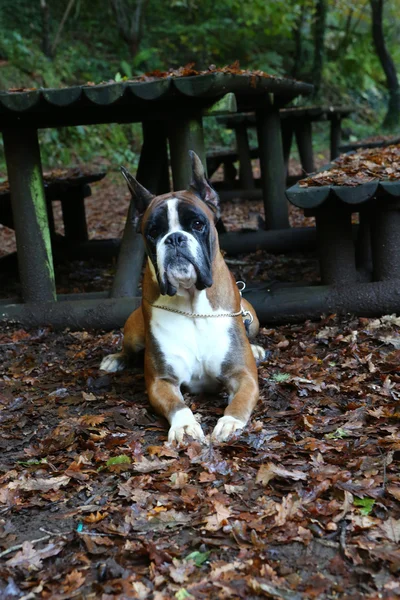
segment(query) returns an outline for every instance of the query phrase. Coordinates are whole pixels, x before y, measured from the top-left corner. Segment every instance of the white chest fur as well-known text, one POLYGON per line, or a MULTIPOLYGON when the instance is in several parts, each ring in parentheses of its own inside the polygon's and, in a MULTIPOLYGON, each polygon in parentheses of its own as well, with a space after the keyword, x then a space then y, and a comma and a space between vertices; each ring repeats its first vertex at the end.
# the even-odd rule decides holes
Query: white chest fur
MULTIPOLYGON (((190 391, 195 393, 212 390, 217 386, 223 363, 228 354, 230 345, 230 338, 229 331, 233 324, 232 319, 228 317, 192 318, 153 307, 150 328, 168 366, 172 369, 180 384, 188 387, 190 391)), ((209 302, 205 291, 196 292, 195 300, 189 301, 188 296, 160 297, 156 304, 165 306, 186 312, 200 314, 215 314, 224 313, 224 309, 213 310, 209 302)))

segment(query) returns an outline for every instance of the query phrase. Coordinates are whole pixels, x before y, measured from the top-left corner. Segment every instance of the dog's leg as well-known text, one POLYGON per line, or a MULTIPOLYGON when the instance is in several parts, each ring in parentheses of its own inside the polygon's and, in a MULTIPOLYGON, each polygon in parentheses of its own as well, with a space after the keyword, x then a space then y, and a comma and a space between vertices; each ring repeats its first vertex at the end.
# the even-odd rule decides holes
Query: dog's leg
POLYGON ((192 412, 185 404, 182 395, 178 386, 172 382, 164 379, 152 379, 146 377, 146 386, 148 391, 149 401, 156 412, 166 418, 170 422, 170 427, 168 437, 169 442, 175 441, 179 443, 183 442, 185 436, 190 436, 195 439, 200 441, 204 441, 204 435, 201 427, 195 418, 192 412))
POLYGON ((248 337, 250 340, 254 338, 258 335, 260 326, 258 318, 255 310, 253 307, 246 299, 242 298, 241 303, 241 304, 244 309, 244 310, 248 311, 252 314, 253 320, 249 328, 248 337))
POLYGON ((232 374, 227 380, 227 389, 232 399, 229 405, 224 412, 224 416, 219 419, 211 437, 216 441, 222 442, 227 440, 236 430, 244 428, 248 421, 258 399, 259 392, 256 367, 253 360, 253 365, 249 368, 245 368, 232 374))
MULTIPOLYGON (((260 326, 258 318, 254 308, 246 299, 242 299, 242 306, 245 310, 250 311, 253 317, 253 320, 249 328, 248 334, 248 338, 251 340, 255 338, 258 335, 260 326)), ((257 364, 258 364, 264 360, 267 354, 264 348, 259 345, 251 344, 251 348, 253 355, 256 360, 257 364)))
POLYGON ((103 358, 99 369, 109 372, 113 372, 122 371, 127 365, 130 356, 142 350, 145 346, 145 337, 144 322, 142 308, 138 307, 129 317, 124 327, 124 334, 123 349, 121 352, 109 355, 103 358))

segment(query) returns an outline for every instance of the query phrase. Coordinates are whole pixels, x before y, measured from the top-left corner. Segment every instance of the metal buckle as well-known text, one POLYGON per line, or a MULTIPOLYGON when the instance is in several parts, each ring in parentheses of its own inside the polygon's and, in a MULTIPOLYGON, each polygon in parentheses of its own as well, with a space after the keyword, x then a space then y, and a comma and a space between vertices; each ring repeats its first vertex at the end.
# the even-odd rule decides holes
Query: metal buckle
POLYGON ((249 317, 249 321, 248 325, 251 325, 254 320, 252 313, 248 310, 246 310, 242 309, 242 317, 244 321, 247 321, 247 317, 249 317))
POLYGON ((240 280, 236 282, 236 284, 238 288, 241 298, 242 297, 242 293, 246 287, 246 283, 244 281, 240 280))

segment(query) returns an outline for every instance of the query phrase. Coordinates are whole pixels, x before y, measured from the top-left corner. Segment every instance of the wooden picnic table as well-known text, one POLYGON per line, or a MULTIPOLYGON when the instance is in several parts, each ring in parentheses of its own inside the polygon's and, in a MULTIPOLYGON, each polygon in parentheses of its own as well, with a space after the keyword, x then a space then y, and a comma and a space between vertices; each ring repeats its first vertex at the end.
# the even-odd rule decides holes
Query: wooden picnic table
POLYGON ((264 195, 270 221, 282 227, 288 226, 286 199, 284 195, 283 158, 279 109, 300 94, 310 94, 313 86, 292 80, 274 77, 211 72, 203 75, 187 77, 168 77, 146 81, 131 81, 55 89, 24 90, 0 93, 0 129, 3 135, 16 235, 19 269, 24 304, 11 305, 1 304, 0 319, 18 319, 28 325, 48 323, 57 326, 95 327, 110 328, 122 325, 129 313, 140 300, 137 296, 143 250, 141 238, 134 231, 128 217, 111 298, 87 299, 57 302, 52 255, 37 130, 43 128, 110 123, 125 123, 142 122, 144 138, 137 179, 156 194, 169 190, 167 151, 167 140, 169 144, 174 190, 187 187, 190 175, 189 149, 196 151, 205 165, 205 156, 202 119, 205 114, 216 114, 219 102, 223 104, 220 113, 230 112, 223 101, 227 94, 235 94, 239 111, 255 111, 262 157, 261 164, 264 195))
MULTIPOLYGON (((319 121, 330 121, 330 155, 331 161, 338 156, 341 133, 341 121, 355 110, 350 107, 320 106, 304 106, 306 107, 282 108, 279 113, 282 123, 282 138, 284 158, 284 165, 285 178, 287 174, 290 152, 294 135, 296 139, 302 168, 304 173, 312 173, 315 169, 312 141, 312 123, 319 121)), ((247 191, 255 188, 251 163, 252 153, 250 149, 248 137, 248 129, 257 127, 257 120, 254 112, 221 117, 217 120, 224 126, 235 131, 239 162, 241 187, 247 191)))
POLYGON ((321 276, 321 285, 309 286, 299 285, 294 287, 257 290, 251 295, 251 300, 262 320, 287 320, 291 321, 318 318, 321 314, 348 313, 369 317, 400 312, 400 182, 399 171, 394 175, 366 175, 361 166, 358 174, 354 165, 351 169, 342 168, 351 158, 351 154, 339 157, 338 161, 324 167, 318 174, 300 182, 286 191, 287 197, 296 206, 304 210, 306 216, 314 216, 316 220, 316 237, 321 276), (352 225, 352 216, 355 212, 359 214, 359 222, 357 226, 352 225), (344 175, 336 175, 339 169, 344 175))

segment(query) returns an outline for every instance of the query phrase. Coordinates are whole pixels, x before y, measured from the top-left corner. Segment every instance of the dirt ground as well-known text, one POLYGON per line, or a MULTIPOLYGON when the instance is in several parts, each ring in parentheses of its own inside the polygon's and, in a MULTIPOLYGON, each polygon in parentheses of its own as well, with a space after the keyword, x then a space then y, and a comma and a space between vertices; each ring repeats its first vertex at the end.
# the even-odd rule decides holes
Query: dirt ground
MULTIPOLYGON (((181 448, 167 446, 167 423, 153 414, 147 402, 140 359, 129 371, 109 375, 97 369, 103 356, 120 348, 121 332, 55 332, 47 328, 26 331, 16 326, 3 327, 0 333, 1 372, 0 377, 0 599, 103 600, 148 599, 268 598, 288 600, 400 598, 400 493, 399 470, 400 445, 399 410, 400 318, 393 315, 375 319, 326 315, 316 322, 262 329, 258 342, 269 351, 267 360, 259 366, 260 400, 247 429, 223 445, 190 443, 181 448)), ((303 255, 274 256, 261 252, 228 259, 238 279, 318 282, 316 257, 303 255)), ((87 208, 91 237, 117 237, 123 227, 128 199, 124 185, 112 176, 94 188, 87 208)), ((58 291, 104 290, 112 280, 114 264, 76 261, 57 268, 58 291)), ((208 435, 224 409, 225 397, 186 397, 208 435)), ((256 225, 261 203, 231 203, 224 208, 228 229, 256 225)), ((0 294, 18 291, 18 283, 7 277, 0 294)), ((290 217, 294 225, 304 224, 302 216, 293 210, 290 217)), ((11 249, 11 245, 0 236, 3 251, 11 249)))

